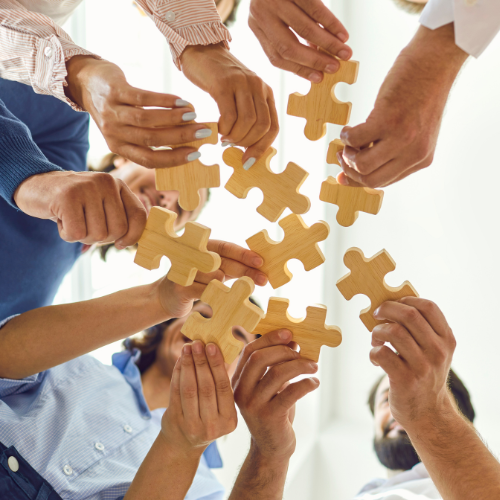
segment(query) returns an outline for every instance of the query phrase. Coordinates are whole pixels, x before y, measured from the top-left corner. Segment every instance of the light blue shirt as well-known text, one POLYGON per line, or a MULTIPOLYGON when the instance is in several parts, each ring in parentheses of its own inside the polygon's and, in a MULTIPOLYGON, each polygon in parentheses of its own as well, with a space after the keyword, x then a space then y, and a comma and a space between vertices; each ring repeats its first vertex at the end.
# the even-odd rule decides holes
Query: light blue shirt
MULTIPOLYGON (((7 447, 14 446, 38 473, 49 482, 63 499, 80 500, 119 500, 125 495, 138 469, 161 429, 161 419, 164 409, 149 411, 143 395, 140 374, 135 362, 140 353, 123 352, 113 355, 113 366, 104 365, 91 356, 86 355, 45 371, 20 380, 0 379, 0 441, 7 447)), ((203 456, 186 500, 222 500, 225 490, 210 469, 222 465, 214 442, 203 456)))

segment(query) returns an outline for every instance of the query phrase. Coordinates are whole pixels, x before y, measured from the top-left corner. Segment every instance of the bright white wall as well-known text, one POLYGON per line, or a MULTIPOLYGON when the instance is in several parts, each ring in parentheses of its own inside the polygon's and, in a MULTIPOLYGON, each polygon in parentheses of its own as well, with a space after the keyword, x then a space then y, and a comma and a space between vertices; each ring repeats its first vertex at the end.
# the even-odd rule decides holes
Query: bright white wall
MULTIPOLYGON (((366 405, 367 392, 380 371, 369 363, 370 336, 357 316, 368 300, 361 295, 346 303, 334 283, 347 272, 341 261, 346 249, 358 245, 369 257, 385 247, 396 261, 397 269, 386 281, 395 286, 408 278, 423 297, 430 298, 442 307, 459 341, 453 365, 471 391, 478 416, 477 427, 495 452, 500 451, 500 433, 497 424, 500 407, 493 383, 500 375, 497 360, 500 341, 495 334, 496 283, 500 272, 495 259, 499 244, 494 218, 498 211, 495 193, 500 174, 495 168, 495 140, 499 130, 500 39, 495 42, 478 61, 470 61, 452 92, 433 166, 386 190, 382 211, 377 217, 362 214, 352 228, 340 228, 335 221, 336 208, 318 201, 319 186, 324 177, 337 173, 336 167, 325 165, 327 139, 311 143, 303 135, 304 120, 285 115, 287 96, 294 91, 307 92, 309 85, 297 77, 272 68, 246 24, 248 0, 242 6, 233 33, 232 51, 274 88, 280 113, 281 133, 275 144, 279 154, 272 162, 276 171, 282 170, 288 161, 294 161, 311 173, 302 190, 314 201, 310 212, 303 217, 309 225, 323 218, 331 224, 331 234, 324 247, 327 263, 307 274, 300 263, 292 261, 293 282, 274 292, 269 286, 255 292, 264 307, 269 296, 277 295, 290 298, 292 315, 303 316, 307 305, 319 302, 329 306, 328 322, 342 327, 344 341, 339 348, 323 353, 320 362, 321 389, 299 403, 296 422, 298 448, 291 465, 286 493, 287 500, 350 499, 372 476, 384 473, 371 449, 371 418, 366 405)), ((140 17, 133 7, 117 0, 88 0, 72 27, 89 48, 122 66, 131 84, 152 90, 172 92, 194 103, 201 121, 217 121, 217 108, 208 96, 187 82, 171 63, 167 47, 149 19, 140 17), (87 24, 82 31, 82 18, 87 24)), ((362 122, 371 110, 379 88, 394 59, 416 30, 417 19, 396 9, 390 0, 331 0, 330 6, 348 27, 355 59, 361 61, 358 82, 350 88, 339 85, 338 96, 353 101, 351 124, 362 122)), ((132 257, 123 252, 104 265, 94 256, 85 258, 62 288, 58 301, 102 295, 121 288, 154 279, 159 273, 149 273, 132 265, 132 257)), ((244 246, 245 238, 266 227, 277 240, 282 232, 254 211, 262 198, 260 191, 252 191, 246 200, 238 200, 222 188, 213 191, 212 199, 198 221, 212 228, 212 237, 229 239, 244 246)), ((217 474, 230 487, 248 447, 247 431, 241 424, 236 433, 220 442, 226 466, 217 474)), ((220 146, 205 146, 202 150, 204 163, 220 163, 223 185, 232 171, 222 163, 220 146)), ((91 160, 95 161, 108 150, 94 125, 91 131, 91 160)), ((96 355, 106 362, 117 345, 99 350, 96 355)), ((338 137, 341 127, 329 126, 328 141, 338 137)))

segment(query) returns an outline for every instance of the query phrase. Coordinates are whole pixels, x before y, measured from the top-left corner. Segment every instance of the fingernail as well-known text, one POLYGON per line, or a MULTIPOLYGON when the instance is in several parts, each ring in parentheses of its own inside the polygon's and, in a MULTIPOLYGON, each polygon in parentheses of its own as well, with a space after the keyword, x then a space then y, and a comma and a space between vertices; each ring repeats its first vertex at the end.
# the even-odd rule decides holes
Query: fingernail
POLYGON ((222 141, 221 142, 222 147, 233 147, 236 145, 230 141, 224 140, 222 141))
POLYGON ((374 311, 373 316, 376 317, 378 316, 380 312, 380 308, 378 308, 374 311))
POLYGON ((195 132, 195 138, 197 139, 201 139, 209 137, 211 134, 212 136, 212 130, 207 128, 202 128, 204 129, 200 129, 195 132))
POLYGON ((201 153, 197 151, 195 152, 193 152, 187 155, 186 160, 189 162, 196 160, 201 157, 201 153))
POLYGON ((244 170, 248 170, 255 164, 256 160, 256 158, 252 157, 248 159, 243 165, 244 170))
POLYGON ((175 103, 176 107, 186 107, 193 106, 188 101, 181 99, 177 99, 175 103))
POLYGON ((183 350, 184 354, 191 354, 192 350, 191 352, 191 344, 185 344, 183 350))
POLYGON ((261 257, 257 257, 252 260, 252 265, 256 267, 259 267, 263 265, 263 259, 261 257))
POLYGON ((256 284, 260 286, 264 286, 267 282, 267 278, 265 275, 261 274, 256 277, 256 284))
POLYGON ((213 356, 216 354, 217 349, 215 345, 213 344, 208 344, 206 347, 206 351, 208 355, 213 356))
POLYGON ((121 250, 125 248, 126 247, 121 244, 119 244, 115 242, 115 245, 116 249, 121 250))
POLYGON ((279 335, 279 337, 283 340, 287 340, 291 339, 292 335, 290 331, 288 330, 280 330, 279 335))
POLYGON ((193 352, 196 354, 201 354, 203 350, 203 346, 201 342, 199 341, 195 341, 192 345, 193 352))
POLYGON ((311 73, 309 76, 309 80, 314 83, 320 83, 322 79, 322 77, 317 73, 311 73))
POLYGON ((345 50, 341 50, 338 54, 338 57, 343 60, 348 60, 350 56, 350 55, 349 51, 345 50))
POLYGON ((317 385, 321 384, 320 383, 319 379, 315 377, 310 377, 310 381, 311 380, 317 385))
POLYGON ((310 365, 312 369, 316 371, 318 368, 318 367, 317 363, 313 362, 311 362, 310 365))
POLYGON ((336 35, 338 39, 344 43, 347 42, 348 38, 348 35, 344 33, 339 33, 336 35))
POLYGON ((195 112, 188 112, 184 114, 183 115, 182 117, 183 121, 191 121, 195 119, 196 119, 197 115, 195 112))
POLYGON ((325 67, 325 72, 328 73, 332 74, 338 71, 338 66, 333 64, 330 64, 325 67))

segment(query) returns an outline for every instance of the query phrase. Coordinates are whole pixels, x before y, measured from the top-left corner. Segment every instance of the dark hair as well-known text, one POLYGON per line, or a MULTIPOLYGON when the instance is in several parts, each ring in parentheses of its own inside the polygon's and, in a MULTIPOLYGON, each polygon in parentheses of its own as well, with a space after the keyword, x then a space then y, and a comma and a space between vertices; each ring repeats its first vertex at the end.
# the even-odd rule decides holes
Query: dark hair
MULTIPOLYGON (((173 318, 153 326, 147 329, 139 336, 126 339, 123 343, 124 348, 130 350, 137 348, 141 354, 136 364, 141 374, 145 373, 154 362, 155 362, 157 350, 162 341, 164 334, 167 329, 177 318, 173 318)), ((251 296, 249 299, 251 303, 262 309, 262 308, 256 299, 251 296)), ((195 305, 201 301, 197 300, 193 305, 195 305)))
POLYGON ((423 3, 419 3, 413 2, 410 0, 393 0, 396 5, 403 10, 404 10, 409 13, 414 14, 421 13, 427 4, 423 3))
MULTIPOLYGON (((469 392, 461 380, 452 369, 450 369, 447 383, 450 390, 453 395, 460 412, 472 423, 475 417, 475 412, 471 400, 469 392)), ((381 382, 386 375, 384 373, 375 383, 371 389, 369 394, 368 403, 372 415, 374 415, 375 407, 375 399, 377 390, 381 382)))

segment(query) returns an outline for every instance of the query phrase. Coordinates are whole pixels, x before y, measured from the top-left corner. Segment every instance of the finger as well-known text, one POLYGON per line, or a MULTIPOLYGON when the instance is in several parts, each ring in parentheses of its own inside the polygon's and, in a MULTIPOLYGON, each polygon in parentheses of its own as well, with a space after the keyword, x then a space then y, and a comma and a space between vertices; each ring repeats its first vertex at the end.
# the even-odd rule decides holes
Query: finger
POLYGON ((287 345, 292 339, 291 331, 284 329, 271 332, 247 344, 243 350, 238 362, 232 381, 233 388, 239 379, 242 371, 245 365, 252 354, 257 351, 265 348, 277 345, 287 345))
POLYGON ((254 268, 246 266, 237 261, 231 259, 223 258, 222 257, 221 262, 220 270, 223 272, 227 279, 231 279, 238 278, 243 276, 247 276, 251 278, 256 285, 263 286, 267 284, 268 280, 267 276, 262 272, 254 268))
POLYGON ((182 406, 180 388, 180 382, 181 366, 180 359, 178 359, 174 367, 172 374, 170 389, 169 406, 169 411, 174 413, 178 415, 182 415, 182 406))
POLYGON ((192 105, 186 101, 175 95, 153 92, 136 88, 128 85, 126 89, 120 92, 120 102, 134 106, 146 107, 150 106, 164 108, 187 107, 192 107, 192 105))
MULTIPOLYGON (((103 205, 108 231, 108 236, 105 242, 113 242, 121 238, 127 234, 128 230, 128 220, 125 206, 122 200, 120 188, 120 182, 115 180, 114 178, 110 178, 111 181, 107 187, 105 192, 101 195, 103 199, 103 205)), ((134 207, 131 207, 131 217, 134 209, 142 209, 141 212, 145 214, 145 210, 137 198, 133 196, 137 202, 134 207)), ((144 227, 143 225, 137 239, 139 239, 144 227)), ((145 216, 144 218, 144 224, 145 226, 145 216)), ((132 244, 136 243, 135 240, 132 244)))
POLYGON ((242 247, 234 243, 218 240, 209 239, 207 246, 207 250, 218 253, 223 258, 234 260, 250 267, 258 268, 262 266, 264 262, 262 258, 257 253, 242 247))
POLYGON ((299 358, 273 366, 265 373, 258 384, 259 388, 258 393, 258 399, 265 403, 269 401, 278 394, 285 384, 296 377, 303 375, 316 373, 318 369, 318 365, 314 362, 303 358, 299 358))
POLYGON ((353 127, 346 126, 342 129, 340 138, 345 145, 360 150, 371 143, 376 143, 382 139, 380 128, 380 124, 373 120, 371 120, 353 127))
POLYGON ((197 340, 192 343, 192 354, 195 367, 198 390, 199 408, 201 420, 206 423, 214 419, 218 414, 217 398, 216 394, 215 385, 210 367, 205 352, 205 346, 201 341, 197 340))
POLYGON ((386 372, 390 379, 394 379, 403 372, 408 370, 408 368, 405 364, 405 361, 388 347, 386 346, 382 346, 378 347, 374 347, 370 352, 370 360, 375 366, 379 366, 386 372))
POLYGON ((144 207, 138 198, 134 195, 130 189, 124 182, 120 182, 120 195, 123 208, 125 212, 127 223, 127 231, 114 243, 118 249, 134 245, 138 242, 145 228, 147 220, 147 214, 144 207))
POLYGON ((180 389, 183 414, 187 420, 191 419, 195 421, 200 419, 198 394, 198 390, 195 371, 191 344, 185 344, 182 353, 180 360, 181 365, 180 382, 180 389))
POLYGON ((349 166, 357 171, 361 174, 366 176, 393 159, 401 149, 397 146, 391 145, 391 141, 381 140, 372 147, 359 150, 346 145, 343 154, 344 159, 348 162, 349 166))
POLYGON ((208 285, 212 280, 217 280, 221 282, 223 282, 225 278, 225 276, 224 272, 219 269, 211 273, 203 273, 199 271, 197 273, 195 277, 195 282, 197 282, 204 285, 208 285))
POLYGON ((173 150, 160 150, 154 151, 147 147, 143 147, 132 144, 124 144, 112 152, 119 154, 131 161, 147 168, 167 168, 186 164, 202 156, 197 152, 195 148, 188 147, 177 148, 173 150))
POLYGON ((70 243, 80 241, 86 238, 87 234, 87 229, 84 208, 80 203, 74 203, 67 206, 62 213, 62 218, 56 220, 60 237, 65 241, 70 243))
POLYGON ((214 96, 221 116, 218 123, 218 129, 222 140, 224 140, 233 128, 238 118, 238 114, 234 92, 222 92, 214 96))
POLYGON ((341 41, 345 43, 349 37, 348 31, 333 13, 326 7, 322 1, 318 0, 295 0, 295 3, 315 21, 322 26, 341 41))
POLYGON ((80 240, 82 243, 91 245, 92 244, 106 241, 108 237, 108 231, 104 209, 103 205, 103 201, 99 195, 91 198, 87 198, 85 202, 84 208, 87 231, 87 235, 84 239, 80 240))
POLYGON ((191 108, 187 107, 168 109, 146 109, 138 107, 126 106, 119 106, 117 110, 117 116, 119 121, 123 124, 141 128, 170 127, 182 124, 196 119, 196 114, 191 108))
POLYGON ((317 389, 320 384, 319 380, 315 377, 311 377, 291 384, 272 400, 271 404, 273 409, 282 409, 286 412, 290 410, 296 403, 299 400, 309 393, 317 389))
POLYGON ((253 96, 250 88, 246 88, 244 89, 239 89, 235 95, 237 115, 237 119, 229 133, 223 139, 239 145, 243 145, 242 141, 254 127, 257 117, 253 96))
POLYGON ((224 359, 220 350, 215 344, 210 343, 206 347, 206 352, 215 385, 217 399, 217 403, 219 414, 227 418, 234 415, 235 409, 234 397, 230 381, 225 366, 224 359))

